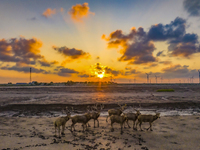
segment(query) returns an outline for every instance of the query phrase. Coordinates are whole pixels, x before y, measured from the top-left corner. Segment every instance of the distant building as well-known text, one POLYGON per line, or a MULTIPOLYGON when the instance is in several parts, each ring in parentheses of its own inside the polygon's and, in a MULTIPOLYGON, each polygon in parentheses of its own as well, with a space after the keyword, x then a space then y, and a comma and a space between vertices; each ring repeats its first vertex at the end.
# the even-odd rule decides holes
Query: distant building
POLYGON ((16 85, 27 85, 27 83, 16 83, 16 85))

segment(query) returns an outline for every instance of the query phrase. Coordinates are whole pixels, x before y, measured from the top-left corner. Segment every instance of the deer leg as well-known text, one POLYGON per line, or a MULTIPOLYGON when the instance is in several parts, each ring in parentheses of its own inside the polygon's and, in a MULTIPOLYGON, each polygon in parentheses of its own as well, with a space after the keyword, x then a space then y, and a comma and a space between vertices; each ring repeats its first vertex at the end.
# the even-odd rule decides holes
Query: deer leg
POLYGON ((123 132, 122 127, 123 129, 123 123, 119 124, 121 125, 121 135, 123 132))
POLYGON ((113 122, 111 122, 111 131, 114 131, 113 124, 113 122))
POLYGON ((58 128, 59 135, 59 139, 61 137, 60 134, 60 125, 58 128))
POLYGON ((139 127, 140 125, 140 130, 143 131, 141 128, 142 121, 141 123, 140 121, 139 127))
POLYGON ((129 124, 128 123, 129 120, 126 121, 126 122, 129 128, 130 128, 129 124))
POLYGON ((66 134, 64 134, 65 126, 66 125, 62 125, 62 130, 61 134, 64 135, 66 134))
POLYGON ((133 130, 135 126, 135 121, 133 119, 133 130))
POLYGON ((55 128, 55 138, 56 136, 56 126, 55 128))
POLYGON ((136 124, 136 129, 137 131, 137 126, 139 122, 139 120, 136 124))
POLYGON ((106 119, 106 122, 109 122, 107 120, 109 116, 109 114, 106 119))
POLYGON ((99 120, 97 118, 98 126, 99 128, 99 120))

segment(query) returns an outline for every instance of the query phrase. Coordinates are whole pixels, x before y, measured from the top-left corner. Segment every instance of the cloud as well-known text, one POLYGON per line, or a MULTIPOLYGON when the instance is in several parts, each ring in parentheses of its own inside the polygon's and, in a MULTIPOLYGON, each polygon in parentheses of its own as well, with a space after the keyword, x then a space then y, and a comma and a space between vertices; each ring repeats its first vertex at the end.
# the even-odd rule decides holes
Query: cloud
POLYGON ((90 68, 91 76, 98 76, 98 74, 102 74, 103 72, 104 76, 105 77, 117 76, 124 73, 123 72, 123 71, 113 69, 107 66, 100 65, 102 64, 100 63, 96 63, 95 65, 91 65, 90 68))
POLYGON ((162 56, 166 56, 164 53, 163 55, 164 51, 159 51, 156 55, 157 57, 162 56))
POLYGON ((5 66, 0 68, 3 70, 12 70, 20 72, 29 73, 30 72, 30 68, 31 68, 31 72, 34 73, 42 73, 46 74, 51 73, 46 71, 47 70, 40 69, 34 68, 36 67, 28 66, 23 67, 21 66, 16 66, 8 67, 10 66, 5 66))
MULTIPOLYGON (((105 34, 103 34, 101 38, 106 41, 107 41, 107 47, 109 48, 120 49, 120 51, 119 52, 123 55, 117 60, 122 61, 127 61, 129 65, 130 64, 149 64, 157 62, 158 60, 157 58, 153 56, 153 53, 156 48, 154 44, 154 42, 163 41, 167 42, 169 44, 168 49, 168 55, 175 57, 179 57, 188 58, 192 56, 193 54, 198 53, 200 52, 200 48, 198 40, 198 35, 193 33, 186 33, 186 20, 182 18, 178 17, 173 21, 172 21, 168 24, 164 25, 160 23, 161 24, 152 25, 147 33, 146 33, 142 27, 139 27, 136 31, 136 28, 131 28, 131 30, 129 34, 124 34, 121 30, 117 30, 113 32, 111 32, 107 38, 105 34)), ((160 56, 165 56, 162 51, 157 52, 157 57, 160 56)))
MULTIPOLYGON (((31 67, 28 65, 35 65, 35 66, 40 65, 46 67, 50 67, 58 63, 57 61, 48 62, 43 55, 40 54, 40 49, 42 46, 42 42, 39 40, 35 38, 30 39, 20 38, 19 39, 15 38, 12 38, 8 40, 2 39, 0 41, 0 61, 9 63, 10 62, 14 63, 16 64, 11 67, 7 66, 6 68, 5 66, 1 69, 8 70, 13 70, 27 72, 24 70, 31 67)), ((35 73, 39 73, 43 72, 44 73, 48 73, 44 70, 35 68, 36 67, 33 67, 35 71, 35 73)))
POLYGON ((169 65, 173 63, 170 61, 161 61, 159 62, 160 64, 169 65))
POLYGON ((56 73, 60 76, 64 76, 68 77, 72 75, 72 74, 76 74, 80 72, 73 70, 75 69, 63 68, 65 67, 61 67, 55 70, 59 72, 56 73))
POLYGON ((120 48, 120 53, 123 55, 119 58, 117 59, 120 61, 128 61, 128 64, 145 64, 155 62, 157 61, 155 57, 153 55, 153 51, 155 50, 155 46, 153 42, 154 41, 149 40, 146 33, 142 27, 141 27, 136 30, 136 28, 132 28, 129 34, 122 34, 124 33, 120 30, 117 30, 113 32, 110 33, 109 37, 106 38, 105 34, 104 36, 103 34, 102 39, 108 41, 108 48, 120 48))
POLYGON ((56 14, 56 9, 47 8, 43 13, 42 15, 47 18, 52 16, 52 15, 56 14))
POLYGON ((48 62, 48 61, 44 59, 45 60, 41 60, 37 61, 39 62, 41 66, 47 67, 51 67, 53 65, 58 64, 58 61, 56 61, 48 62))
POLYGON ((19 38, 21 39, 13 38, 9 40, 2 39, 1 41, 0 39, 0 61, 9 62, 19 62, 29 64, 35 64, 37 59, 42 59, 45 57, 40 54, 40 49, 42 45, 42 43, 41 41, 36 39, 36 38, 31 39, 19 38))
POLYGON ((125 73, 126 77, 128 75, 134 75, 142 73, 136 69, 126 68, 124 69, 126 69, 125 73))
POLYGON ((113 76, 117 76, 123 73, 122 72, 122 71, 112 69, 108 67, 105 67, 105 74, 109 74, 113 76))
MULTIPOLYGON (((200 52, 199 50, 198 39, 198 35, 193 33, 186 33, 186 20, 182 18, 178 17, 177 18, 169 24, 163 25, 164 24, 159 24, 151 26, 150 30, 149 28, 148 37, 149 39, 155 41, 167 41, 169 45, 168 50, 169 54, 176 57, 179 56, 184 58, 188 58, 194 54, 200 52)), ((157 56, 160 56, 161 53, 158 53, 157 56)))
POLYGON ((78 77, 85 78, 91 77, 87 74, 80 74, 82 75, 78 75, 78 77))
POLYGON ((184 9, 188 12, 190 16, 200 16, 200 1, 198 0, 184 0, 183 5, 184 5, 184 9))
POLYGON ((65 47, 59 47, 53 46, 53 49, 57 51, 57 52, 61 54, 65 57, 67 57, 67 58, 63 63, 63 64, 69 62, 76 60, 83 59, 90 59, 91 57, 92 56, 88 53, 83 51, 84 50, 79 50, 74 48, 70 49, 64 46, 65 47))
POLYGON ((170 47, 169 45, 168 50, 172 56, 177 56, 186 57, 188 58, 192 55, 196 53, 199 53, 200 52, 198 42, 199 44, 198 39, 198 35, 193 33, 191 34, 186 34, 182 37, 174 40, 172 40, 168 43, 170 43, 170 47))
POLYGON ((71 17, 74 21, 78 22, 82 22, 82 21, 83 18, 87 18, 90 14, 95 15, 95 13, 89 11, 90 7, 89 9, 88 3, 84 3, 81 5, 82 4, 77 4, 73 6, 72 7, 69 11, 68 14, 72 16, 71 17))
POLYGON ((154 41, 165 41, 171 39, 182 37, 185 34, 186 30, 185 32, 186 24, 186 20, 179 17, 178 17, 173 21, 170 22, 172 23, 164 25, 160 23, 161 24, 157 24, 152 26, 151 27, 148 32, 148 38, 154 41))
POLYGON ((172 65, 168 67, 162 69, 162 73, 163 71, 162 76, 163 76, 167 78, 188 78, 195 75, 195 73, 196 75, 198 71, 196 69, 192 70, 188 68, 190 67, 185 65, 183 66, 182 66, 179 64, 175 65, 172 65))

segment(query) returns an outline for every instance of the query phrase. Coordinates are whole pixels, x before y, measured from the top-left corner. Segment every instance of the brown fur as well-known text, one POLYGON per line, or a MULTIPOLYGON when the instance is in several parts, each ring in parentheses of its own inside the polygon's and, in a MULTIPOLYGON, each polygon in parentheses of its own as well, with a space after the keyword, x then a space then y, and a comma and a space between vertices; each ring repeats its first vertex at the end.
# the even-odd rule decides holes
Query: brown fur
POLYGON ((136 130, 137 128, 138 123, 140 123, 139 126, 140 126, 140 130, 142 131, 141 126, 142 122, 149 122, 150 126, 147 130, 150 129, 152 132, 152 122, 159 118, 160 118, 160 113, 156 113, 155 115, 139 115, 138 117, 138 121, 136 125, 136 130))

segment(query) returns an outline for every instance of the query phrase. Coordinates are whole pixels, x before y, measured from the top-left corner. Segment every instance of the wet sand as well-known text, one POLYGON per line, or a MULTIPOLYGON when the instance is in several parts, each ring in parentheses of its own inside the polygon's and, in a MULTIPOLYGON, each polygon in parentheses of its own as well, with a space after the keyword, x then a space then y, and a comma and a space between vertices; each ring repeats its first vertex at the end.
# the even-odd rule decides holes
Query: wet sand
MULTIPOLYGON (((136 131, 131 128, 126 127, 122 135, 120 133, 120 127, 118 124, 114 124, 115 131, 111 132, 110 119, 107 124, 105 117, 99 117, 100 126, 93 129, 93 121, 89 121, 91 127, 88 128, 88 131, 82 132, 82 128, 80 124, 75 125, 77 131, 72 134, 69 129, 70 129, 71 121, 69 120, 66 124, 65 136, 63 136, 60 138, 54 137, 54 133, 53 121, 57 118, 55 117, 0 117, 1 122, 0 131, 0 136, 1 140, 0 145, 0 149, 36 149, 40 150, 46 149, 50 150, 57 149, 69 149, 73 150, 80 149, 98 149, 104 150, 108 149, 112 150, 119 149, 123 150, 134 149, 138 150, 142 149, 147 150, 154 150, 163 149, 167 150, 176 149, 187 150, 200 149, 200 143, 199 145, 200 137, 200 116, 173 116, 169 117, 162 117, 157 120, 153 123, 153 131, 140 131, 138 125, 138 131, 136 131)), ((141 125, 144 130, 150 125, 147 122, 141 125)), ((129 121, 130 126, 132 127, 132 122, 129 121)))
MULTIPOLYGON (((143 149, 156 150, 163 149, 167 150, 178 149, 176 150, 200 149, 200 91, 200 85, 180 85, 120 85, 109 87, 34 87, 0 87, 0 136, 1 140, 0 145, 0 149, 34 149, 46 149, 50 150, 57 149, 95 149, 104 150, 108 149, 113 150, 117 149, 118 150, 134 149, 138 150, 143 149), (132 106, 137 109, 144 110, 153 109, 161 112, 161 118, 157 120, 153 123, 153 131, 136 131, 131 128, 125 128, 122 136, 120 133, 120 127, 118 124, 114 124, 115 131, 111 133, 110 121, 106 123, 105 113, 108 109, 115 108, 119 108, 118 103, 122 104, 126 103, 129 107, 132 106), (82 133, 82 128, 80 124, 75 125, 77 130, 73 135, 69 129, 71 124, 71 120, 68 121, 66 125, 65 136, 61 137, 61 139, 54 137, 54 130, 53 123, 57 117, 65 115, 61 111, 67 106, 73 106, 74 108, 72 115, 84 113, 86 112, 86 106, 95 104, 96 103, 103 103, 105 107, 99 119, 100 123, 100 128, 93 128, 93 121, 89 122, 92 127, 89 127, 88 131, 82 133), (184 111, 189 109, 192 113, 189 115, 177 115, 168 116, 166 115, 168 111, 184 111), (175 92, 155 92, 159 89, 168 89, 171 88, 175 90, 175 92)), ((144 123, 142 126, 143 130, 148 127, 149 123, 144 123)), ((128 112, 133 109, 127 109, 128 112)))

